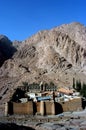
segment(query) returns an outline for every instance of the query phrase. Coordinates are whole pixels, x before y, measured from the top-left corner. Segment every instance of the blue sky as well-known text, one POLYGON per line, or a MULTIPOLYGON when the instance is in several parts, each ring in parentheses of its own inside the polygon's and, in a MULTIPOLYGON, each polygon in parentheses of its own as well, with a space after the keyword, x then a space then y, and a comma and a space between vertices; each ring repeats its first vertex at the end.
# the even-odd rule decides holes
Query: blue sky
POLYGON ((74 22, 79 22, 85 25, 86 27, 86 0, 0 0, 0 34, 3 34, 9 37, 12 41, 15 40, 24 40, 26 39, 37 32, 41 30, 50 29, 56 26, 60 26, 58 25, 74 22))

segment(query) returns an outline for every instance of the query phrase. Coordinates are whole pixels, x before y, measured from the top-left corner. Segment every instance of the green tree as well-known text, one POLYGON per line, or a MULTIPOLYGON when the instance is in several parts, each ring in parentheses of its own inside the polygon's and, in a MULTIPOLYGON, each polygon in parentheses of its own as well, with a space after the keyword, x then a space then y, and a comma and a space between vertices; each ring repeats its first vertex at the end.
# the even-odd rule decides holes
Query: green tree
POLYGON ((50 89, 56 91, 57 88, 53 82, 50 82, 50 89))
POLYGON ((80 80, 76 80, 76 89, 79 93, 81 90, 81 81, 80 80))
POLYGON ((29 86, 28 82, 22 82, 23 86, 24 86, 24 90, 27 91, 29 87, 29 86))
POLYGON ((73 78, 73 87, 75 90, 75 78, 73 78))
POLYGON ((81 95, 86 98, 86 84, 84 82, 83 85, 81 89, 80 94, 81 95))

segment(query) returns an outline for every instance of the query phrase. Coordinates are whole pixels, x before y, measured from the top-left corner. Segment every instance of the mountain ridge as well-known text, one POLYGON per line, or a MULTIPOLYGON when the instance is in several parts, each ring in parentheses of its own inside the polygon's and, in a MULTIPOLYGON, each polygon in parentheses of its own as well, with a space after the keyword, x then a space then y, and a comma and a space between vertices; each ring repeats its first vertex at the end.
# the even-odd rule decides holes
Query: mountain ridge
POLYGON ((16 48, 12 46, 12 42, 4 35, 0 35, 0 67, 4 62, 4 61, 12 57, 15 52, 17 51, 16 48))
POLYGON ((50 30, 39 31, 39 32, 35 34, 31 37, 30 38, 20 42, 18 41, 13 42, 12 45, 16 50, 11 57, 4 61, 3 65, 0 68, 0 84, 1 82, 0 90, 0 94, 2 98, 1 97, 0 104, 1 104, 9 100, 12 94, 18 86, 22 85, 22 82, 26 82, 31 83, 35 82, 37 83, 44 82, 48 83, 50 82, 54 82, 56 86, 60 87, 64 86, 73 88, 72 87, 73 83, 73 79, 78 80, 79 80, 83 83, 86 82, 86 27, 79 23, 72 23, 68 24, 65 24, 57 27, 50 30), (6 93, 4 96, 4 91, 6 91, 6 93))

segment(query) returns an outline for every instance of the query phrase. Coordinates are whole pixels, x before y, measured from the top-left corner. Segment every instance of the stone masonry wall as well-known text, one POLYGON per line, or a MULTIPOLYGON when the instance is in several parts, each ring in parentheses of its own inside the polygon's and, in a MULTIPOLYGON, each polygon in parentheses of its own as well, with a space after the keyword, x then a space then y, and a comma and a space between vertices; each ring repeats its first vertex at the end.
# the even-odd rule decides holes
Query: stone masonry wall
POLYGON ((13 103, 13 113, 16 114, 33 114, 33 103, 34 102, 30 101, 26 103, 13 103))
POLYGON ((82 102, 81 98, 75 98, 77 99, 73 99, 66 102, 62 102, 60 103, 62 106, 63 112, 72 111, 82 110, 82 102))

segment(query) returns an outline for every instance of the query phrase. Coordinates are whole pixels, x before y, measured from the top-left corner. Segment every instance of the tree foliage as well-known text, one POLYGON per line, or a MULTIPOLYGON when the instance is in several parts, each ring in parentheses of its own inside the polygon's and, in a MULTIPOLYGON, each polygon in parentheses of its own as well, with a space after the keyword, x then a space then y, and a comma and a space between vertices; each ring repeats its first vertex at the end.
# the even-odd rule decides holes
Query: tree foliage
POLYGON ((76 89, 79 93, 80 92, 82 88, 81 83, 81 81, 80 80, 76 80, 76 89))
POLYGON ((81 95, 86 98, 86 84, 84 82, 83 85, 80 91, 80 95, 81 95))
POLYGON ((72 80, 74 80, 73 83, 73 87, 78 93, 79 91, 81 96, 86 98, 86 84, 84 82, 82 85, 80 80, 76 80, 76 86, 75 83, 75 79, 72 80))
POLYGON ((73 89, 75 89, 75 78, 73 78, 73 89))

